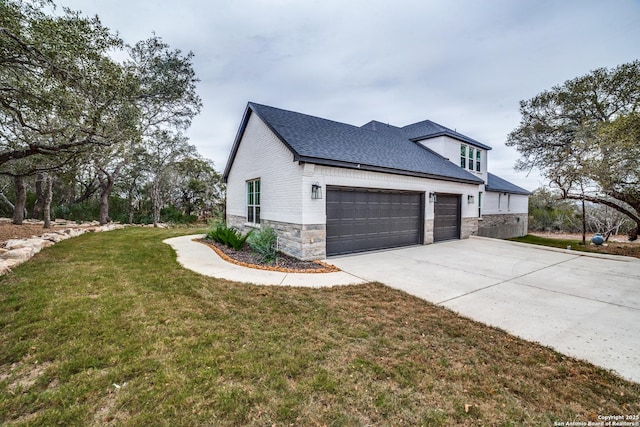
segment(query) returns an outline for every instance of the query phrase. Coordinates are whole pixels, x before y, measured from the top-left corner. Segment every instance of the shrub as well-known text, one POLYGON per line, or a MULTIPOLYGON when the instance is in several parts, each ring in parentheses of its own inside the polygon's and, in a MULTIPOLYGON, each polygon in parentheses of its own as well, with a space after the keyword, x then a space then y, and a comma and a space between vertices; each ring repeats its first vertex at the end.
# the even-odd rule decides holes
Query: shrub
POLYGON ((207 233, 207 238, 224 245, 232 248, 237 251, 243 247, 247 239, 251 234, 253 230, 251 230, 247 233, 243 235, 240 231, 232 227, 227 227, 227 225, 223 223, 219 223, 207 233))
POLYGON ((276 248, 277 236, 274 230, 268 226, 255 233, 248 239, 249 247, 258 255, 260 262, 270 263, 276 259, 276 248))

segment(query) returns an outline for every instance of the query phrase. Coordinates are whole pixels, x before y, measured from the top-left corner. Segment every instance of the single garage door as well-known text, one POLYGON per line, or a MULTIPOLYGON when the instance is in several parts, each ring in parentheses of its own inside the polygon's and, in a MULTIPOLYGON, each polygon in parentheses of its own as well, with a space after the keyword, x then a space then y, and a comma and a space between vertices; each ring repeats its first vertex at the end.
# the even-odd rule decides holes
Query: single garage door
POLYGON ((434 241, 436 242, 460 238, 460 220, 461 214, 460 195, 436 194, 436 201, 434 207, 434 241))
POLYGON ((328 187, 326 201, 327 215, 327 255, 334 255, 397 247, 422 243, 423 228, 424 193, 386 191, 382 190, 328 187))

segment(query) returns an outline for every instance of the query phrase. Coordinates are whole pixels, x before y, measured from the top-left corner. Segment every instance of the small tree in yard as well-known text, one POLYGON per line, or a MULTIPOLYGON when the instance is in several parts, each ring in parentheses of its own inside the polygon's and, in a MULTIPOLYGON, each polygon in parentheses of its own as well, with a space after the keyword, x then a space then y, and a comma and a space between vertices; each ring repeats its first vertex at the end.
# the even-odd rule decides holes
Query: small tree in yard
POLYGON ((554 188, 559 190, 562 198, 605 205, 625 215, 635 223, 635 227, 629 234, 630 240, 636 240, 640 227, 640 60, 609 69, 602 68, 541 93, 529 100, 520 102, 521 124, 509 135, 507 145, 516 147, 522 156, 515 167, 520 170, 539 169, 554 188))

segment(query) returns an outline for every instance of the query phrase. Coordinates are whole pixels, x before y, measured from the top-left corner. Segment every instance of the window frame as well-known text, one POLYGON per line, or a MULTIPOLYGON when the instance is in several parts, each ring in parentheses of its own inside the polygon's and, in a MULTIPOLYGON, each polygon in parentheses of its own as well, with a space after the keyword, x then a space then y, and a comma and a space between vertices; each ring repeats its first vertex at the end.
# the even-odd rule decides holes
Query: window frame
POLYGON ((462 143, 460 146, 460 167, 471 172, 481 173, 481 160, 482 156, 480 148, 467 144, 462 143))
POLYGON ((246 181, 246 203, 247 209, 246 211, 247 215, 246 219, 248 224, 259 225, 261 222, 260 208, 261 200, 261 178, 256 178, 246 181))

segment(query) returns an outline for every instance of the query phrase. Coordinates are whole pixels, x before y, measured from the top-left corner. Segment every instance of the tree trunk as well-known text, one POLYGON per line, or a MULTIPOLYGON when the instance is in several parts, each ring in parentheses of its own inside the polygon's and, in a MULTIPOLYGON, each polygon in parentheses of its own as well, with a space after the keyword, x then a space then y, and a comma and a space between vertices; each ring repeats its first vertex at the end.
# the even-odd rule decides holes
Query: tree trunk
POLYGON ((100 194, 100 208, 99 221, 101 225, 104 225, 111 221, 109 217, 109 203, 108 199, 114 184, 114 179, 112 176, 105 174, 105 176, 99 178, 100 194))
POLYGON ((51 228, 51 214, 52 192, 52 181, 53 181, 51 176, 47 174, 45 180, 45 185, 44 204, 43 208, 44 218, 44 228, 51 228))
POLYGON ((638 234, 640 231, 640 221, 636 221, 636 227, 629 232, 628 237, 629 241, 634 241, 638 239, 638 234))
POLYGON ((38 172, 36 176, 35 187, 36 198, 31 217, 34 219, 41 219, 42 215, 42 211, 44 206, 45 200, 45 196, 43 193, 43 181, 45 181, 45 176, 46 174, 42 172, 38 172))
POLYGON ((22 224, 25 216, 26 196, 26 186, 25 181, 23 176, 15 176, 14 181, 16 197, 16 201, 13 213, 13 224, 20 225, 22 224))
POLYGON ((586 217, 585 200, 583 196, 582 201, 582 244, 586 246, 586 227, 587 229, 586 221, 586 217))
POLYGON ((134 213, 134 205, 133 207, 134 199, 134 192, 136 189, 136 179, 134 179, 134 180, 130 187, 129 188, 127 196, 128 214, 128 223, 131 224, 133 223, 134 213))
POLYGON ((160 220, 160 186, 158 181, 154 180, 152 187, 152 205, 153 227, 157 227, 160 220))

